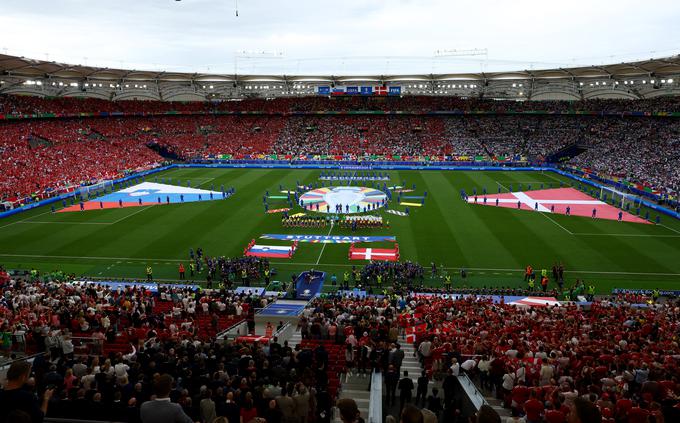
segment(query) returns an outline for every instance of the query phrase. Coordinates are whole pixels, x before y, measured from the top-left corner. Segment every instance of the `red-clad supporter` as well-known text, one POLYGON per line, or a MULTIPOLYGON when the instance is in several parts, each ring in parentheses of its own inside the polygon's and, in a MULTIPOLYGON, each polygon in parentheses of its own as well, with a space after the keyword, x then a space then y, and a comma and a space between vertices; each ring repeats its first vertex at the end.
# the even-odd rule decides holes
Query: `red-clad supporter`
POLYGON ((526 416, 527 423, 537 423, 542 421, 543 414, 544 410, 544 406, 542 402, 537 399, 536 391, 531 391, 530 398, 524 402, 523 406, 526 416))

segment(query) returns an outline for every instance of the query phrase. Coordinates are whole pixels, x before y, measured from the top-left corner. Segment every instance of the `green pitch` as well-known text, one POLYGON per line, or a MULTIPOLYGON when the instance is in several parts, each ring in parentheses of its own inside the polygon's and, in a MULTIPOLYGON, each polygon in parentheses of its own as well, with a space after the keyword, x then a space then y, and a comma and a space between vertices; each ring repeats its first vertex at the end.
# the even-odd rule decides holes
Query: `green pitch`
MULTIPOLYGON (((431 262, 444 265, 453 276, 454 286, 464 286, 458 272, 462 266, 468 270, 467 286, 523 286, 522 269, 529 263, 536 269, 549 268, 557 261, 564 263, 567 287, 578 278, 594 283, 600 293, 608 292, 614 287, 680 289, 680 222, 663 215, 661 225, 644 225, 465 204, 460 198, 459 191, 486 188, 495 193, 499 184, 505 187, 531 184, 535 188, 572 181, 553 173, 528 172, 434 171, 390 171, 390 185, 406 182, 407 188, 416 183, 415 195, 428 194, 424 207, 410 207, 411 215, 406 218, 378 211, 391 224, 389 229, 360 230, 354 235, 395 235, 399 244, 402 260, 418 261, 428 269, 431 262)), ((281 227, 280 214, 265 214, 262 199, 265 191, 278 196, 280 183, 284 189, 294 189, 295 181, 310 183, 318 181, 320 170, 218 169, 172 169, 151 177, 191 180, 193 187, 209 189, 210 185, 236 188, 236 194, 227 200, 52 214, 47 206, 0 221, 0 262, 10 269, 63 270, 87 277, 144 279, 146 265, 152 265, 155 279, 176 280, 178 263, 188 264, 188 249, 202 247, 208 255, 240 256, 249 241, 267 233, 351 235, 351 231, 333 227, 310 229, 281 227)), ((290 275, 312 267, 341 275, 346 269, 366 263, 347 259, 349 244, 323 244, 301 243, 292 260, 272 260, 278 279, 289 280, 290 275)), ((439 285, 442 280, 428 278, 425 283, 439 285)), ((277 202, 270 202, 270 208, 278 208, 277 202)), ((278 242, 261 240, 264 245, 278 242)), ((394 200, 392 208, 401 210, 394 200)), ((297 206, 292 213, 303 211, 297 206)))

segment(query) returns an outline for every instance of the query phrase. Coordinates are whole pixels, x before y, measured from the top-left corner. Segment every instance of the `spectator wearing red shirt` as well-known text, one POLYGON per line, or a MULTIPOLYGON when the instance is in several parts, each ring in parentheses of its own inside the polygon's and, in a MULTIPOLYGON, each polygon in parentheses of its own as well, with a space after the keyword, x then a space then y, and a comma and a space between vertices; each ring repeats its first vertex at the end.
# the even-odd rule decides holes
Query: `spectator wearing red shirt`
POLYGON ((624 394, 624 397, 620 399, 616 402, 616 408, 615 406, 616 414, 616 420, 623 420, 627 419, 629 411, 632 409, 633 405, 632 401, 628 398, 627 394, 624 394))
POLYGON ((542 420, 541 414, 542 415, 544 410, 544 406, 542 402, 538 400, 535 391, 531 391, 529 399, 524 403, 523 407, 526 414, 527 423, 540 423, 542 420))
POLYGON ((628 423, 647 423, 649 415, 649 411, 638 406, 636 406, 631 408, 628 412, 628 423))
POLYGON ((513 388, 512 393, 512 399, 511 406, 519 408, 528 400, 529 396, 529 389, 525 386, 523 384, 519 384, 513 388))
POLYGON ((252 398, 252 392, 246 392, 245 399, 240 411, 240 423, 247 423, 259 416, 258 415, 257 409, 254 405, 252 398))
POLYGON ((602 417, 598 408, 591 402, 578 396, 574 401, 572 410, 569 414, 569 423, 598 423, 602 422, 602 417))
POLYGON ((566 419, 566 418, 565 414, 561 411, 557 409, 550 409, 552 410, 547 410, 545 413, 545 419, 546 423, 565 423, 566 419))

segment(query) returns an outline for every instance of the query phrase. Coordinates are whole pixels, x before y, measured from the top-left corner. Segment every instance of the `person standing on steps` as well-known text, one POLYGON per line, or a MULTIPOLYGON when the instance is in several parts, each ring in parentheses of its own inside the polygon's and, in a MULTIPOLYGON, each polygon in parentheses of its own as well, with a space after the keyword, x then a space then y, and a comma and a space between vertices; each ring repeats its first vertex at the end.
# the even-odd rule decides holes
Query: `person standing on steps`
POLYGON ((424 407, 427 395, 428 389, 429 379, 427 376, 427 371, 423 370, 420 377, 417 380, 417 390, 415 402, 415 405, 424 407))
POLYGON ((414 388, 413 382, 408 375, 408 371, 404 371, 403 374, 404 377, 399 381, 398 387, 400 391, 400 410, 403 409, 406 403, 410 403, 412 400, 412 392, 414 388))

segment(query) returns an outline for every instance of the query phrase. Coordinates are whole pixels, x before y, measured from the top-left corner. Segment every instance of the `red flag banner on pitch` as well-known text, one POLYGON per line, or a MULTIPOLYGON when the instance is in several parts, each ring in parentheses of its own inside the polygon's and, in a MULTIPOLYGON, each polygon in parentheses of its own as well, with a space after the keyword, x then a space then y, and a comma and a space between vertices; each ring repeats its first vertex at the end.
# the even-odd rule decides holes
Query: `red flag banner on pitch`
POLYGON ((399 246, 395 243, 394 248, 380 249, 382 248, 359 248, 352 244, 349 251, 349 259, 352 260, 387 261, 399 261, 399 246))

